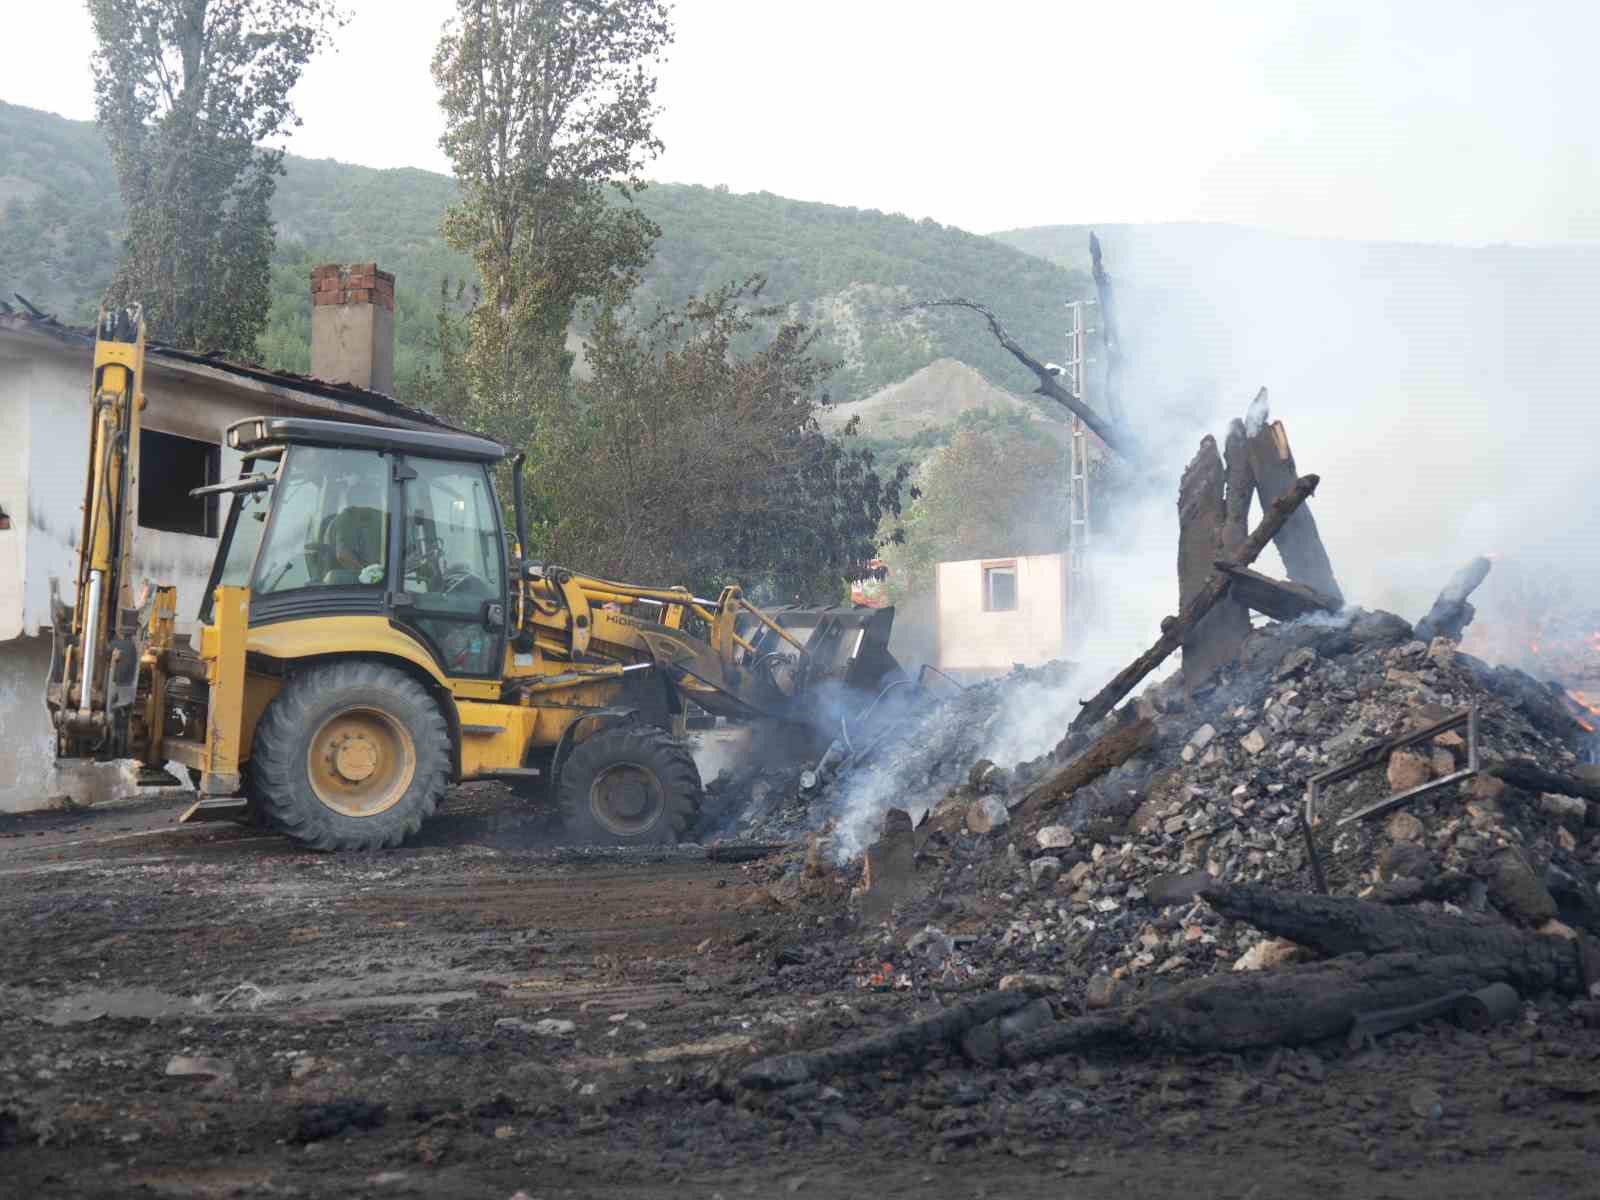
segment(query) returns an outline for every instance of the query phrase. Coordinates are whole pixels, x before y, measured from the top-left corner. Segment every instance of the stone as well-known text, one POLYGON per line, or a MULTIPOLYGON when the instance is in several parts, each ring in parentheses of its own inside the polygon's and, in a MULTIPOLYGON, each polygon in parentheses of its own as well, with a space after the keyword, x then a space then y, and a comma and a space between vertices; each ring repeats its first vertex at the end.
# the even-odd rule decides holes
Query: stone
POLYGON ((1036 842, 1041 849, 1062 849, 1071 847, 1075 839, 1071 831, 1065 826, 1054 825, 1042 827, 1036 834, 1036 842))
POLYGON ((1430 766, 1432 775, 1436 778, 1442 778, 1454 773, 1457 769, 1455 757, 1448 749, 1436 747, 1432 751, 1430 757, 1430 766))
POLYGON ((1432 743, 1435 747, 1447 749, 1453 752, 1465 752, 1466 744, 1464 738, 1454 730, 1449 730, 1434 737, 1432 743))
POLYGON ((574 1033, 577 1027, 575 1022, 565 1019, 545 1018, 533 1023, 531 1030, 534 1034, 541 1036, 566 1036, 574 1033))
POLYGON ((1500 909, 1517 922, 1535 928, 1557 916, 1558 908, 1552 896, 1519 851, 1511 847, 1505 847, 1489 862, 1487 883, 1489 896, 1500 909))
POLYGON ((1468 780, 1465 786, 1467 794, 1471 800, 1493 803, 1497 802, 1505 791, 1507 786, 1503 780, 1491 775, 1479 774, 1468 780))
POLYGON ((1413 751, 1397 750, 1390 755, 1387 771, 1387 779, 1391 791, 1397 794, 1411 789, 1427 782, 1432 778, 1431 765, 1428 759, 1413 751))
POLYGON ((1032 860, 1029 864, 1030 873, 1034 887, 1045 887, 1051 885, 1061 876, 1062 866, 1060 859, 1053 856, 1042 856, 1032 860))
POLYGON ((1431 878, 1436 872, 1436 866, 1429 852, 1416 841, 1397 841, 1379 852, 1376 865, 1379 879, 1386 882, 1401 879, 1425 880, 1431 878))
POLYGON ((1408 1093, 1408 1106, 1414 1115, 1425 1120, 1439 1120, 1443 1114, 1442 1098, 1436 1089, 1428 1085, 1419 1085, 1408 1093))
POLYGON ((1294 650, 1284 656, 1274 672, 1274 678, 1280 680, 1289 678, 1300 673, 1315 663, 1318 657, 1317 651, 1313 647, 1305 646, 1294 650))
POLYGON ((1205 750, 1216 736, 1216 730, 1213 725, 1207 723, 1198 728, 1190 737, 1188 743, 1197 752, 1205 750))
POLYGON ((1067 882, 1074 887, 1081 885, 1092 873, 1093 865, 1088 861, 1083 861, 1074 865, 1067 873, 1067 882))
POLYGON ((167 1077, 190 1078, 224 1079, 233 1076, 233 1067, 226 1061, 218 1058, 201 1056, 179 1056, 170 1058, 163 1072, 167 1077))
POLYGON ((1543 793, 1539 798, 1538 805, 1541 812, 1554 819, 1567 829, 1576 832, 1582 829, 1587 821, 1588 803, 1585 798, 1560 795, 1553 793, 1543 793))
POLYGON ((1277 968, 1304 960, 1308 956, 1304 948, 1292 942, 1283 939, 1269 938, 1255 944, 1233 963, 1233 971, 1254 971, 1277 968))
POLYGON ((967 810, 965 822, 969 831, 978 835, 985 835, 1005 826, 1009 820, 1009 814, 1005 801, 997 795, 986 795, 980 797, 971 804, 967 810))
POLYGON ((1249 754, 1256 755, 1262 752, 1266 747, 1268 743, 1265 731, 1258 726, 1240 740, 1241 747, 1249 754))
POLYGON ((1560 937, 1575 942, 1578 938, 1577 932, 1569 926, 1556 918, 1551 918, 1538 928, 1537 932, 1542 935, 1560 937))
POLYGON ((1427 656, 1436 666, 1442 669, 1448 669, 1456 664, 1456 649, 1454 643, 1443 637, 1436 637, 1428 647, 1427 656))
POLYGON ((1425 831, 1421 821, 1409 812, 1401 810, 1393 813, 1386 823, 1386 830, 1390 838, 1395 841, 1420 842, 1424 835, 1425 831))
POLYGON ((1090 1009, 1105 1009, 1115 1006, 1121 999, 1122 987, 1119 981, 1103 970, 1091 977, 1085 992, 1085 1006, 1090 1009))

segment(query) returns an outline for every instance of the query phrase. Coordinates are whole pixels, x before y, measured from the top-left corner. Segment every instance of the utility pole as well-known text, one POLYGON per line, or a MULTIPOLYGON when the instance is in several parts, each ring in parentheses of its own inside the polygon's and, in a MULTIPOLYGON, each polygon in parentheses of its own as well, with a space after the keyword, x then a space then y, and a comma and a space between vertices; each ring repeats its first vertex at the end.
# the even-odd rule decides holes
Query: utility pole
MULTIPOLYGON (((1087 626, 1092 597, 1088 556, 1091 536, 1089 465, 1087 437, 1082 419, 1074 416, 1071 432, 1069 476, 1069 548, 1067 642, 1068 653, 1077 653, 1081 648, 1087 626)), ((1086 308, 1092 301, 1074 301, 1067 305, 1069 321, 1065 375, 1073 398, 1088 404, 1088 370, 1086 308)))

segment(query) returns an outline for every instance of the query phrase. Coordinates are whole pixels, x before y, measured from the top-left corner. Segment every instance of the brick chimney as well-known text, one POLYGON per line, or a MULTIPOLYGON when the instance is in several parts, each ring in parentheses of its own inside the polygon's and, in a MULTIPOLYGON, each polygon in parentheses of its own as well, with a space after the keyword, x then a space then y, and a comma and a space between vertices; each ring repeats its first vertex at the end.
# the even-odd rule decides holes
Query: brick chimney
POLYGON ((312 313, 311 318, 311 376, 330 382, 347 383, 386 394, 393 393, 393 363, 394 275, 379 270, 374 262, 347 265, 325 264, 311 270, 312 313))

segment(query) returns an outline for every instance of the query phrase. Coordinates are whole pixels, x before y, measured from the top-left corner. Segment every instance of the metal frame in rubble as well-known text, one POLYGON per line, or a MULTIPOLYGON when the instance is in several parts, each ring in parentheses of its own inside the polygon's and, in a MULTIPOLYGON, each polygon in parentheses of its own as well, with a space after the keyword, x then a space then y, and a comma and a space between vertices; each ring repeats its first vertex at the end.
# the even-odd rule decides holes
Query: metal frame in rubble
POLYGON ((1475 705, 1411 733, 1379 743, 1356 757, 1312 776, 1307 791, 1305 813, 1307 827, 1315 825, 1318 802, 1324 788, 1384 763, 1392 752, 1428 741, 1440 734, 1462 727, 1466 727, 1467 759, 1465 768, 1390 796, 1341 817, 1335 824, 1342 826, 1398 808, 1419 796, 1472 777, 1479 771, 1478 711, 1475 705))

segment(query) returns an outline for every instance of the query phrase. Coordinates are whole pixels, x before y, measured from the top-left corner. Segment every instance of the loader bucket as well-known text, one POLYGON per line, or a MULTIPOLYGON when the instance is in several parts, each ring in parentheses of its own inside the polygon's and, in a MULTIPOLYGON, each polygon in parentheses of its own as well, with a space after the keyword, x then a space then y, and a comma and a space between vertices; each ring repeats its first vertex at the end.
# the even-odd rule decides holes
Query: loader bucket
MULTIPOLYGON (((904 674, 888 647, 895 612, 892 608, 787 606, 763 609, 763 614, 803 644, 806 652, 806 670, 794 681, 789 718, 812 726, 831 737, 837 734, 840 715, 849 716, 868 710, 885 687, 904 674)), ((749 628, 740 630, 760 654, 783 654, 791 649, 781 637, 752 619, 749 628)))

